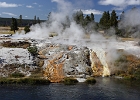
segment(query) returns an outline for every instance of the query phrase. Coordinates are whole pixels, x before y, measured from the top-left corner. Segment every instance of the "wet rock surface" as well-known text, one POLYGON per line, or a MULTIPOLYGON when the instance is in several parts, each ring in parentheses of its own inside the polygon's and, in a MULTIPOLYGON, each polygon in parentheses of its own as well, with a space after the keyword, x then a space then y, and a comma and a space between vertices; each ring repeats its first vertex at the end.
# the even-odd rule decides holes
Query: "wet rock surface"
POLYGON ((77 78, 81 77, 82 78, 86 78, 86 75, 91 75, 92 73, 89 60, 89 49, 87 48, 79 48, 75 46, 61 45, 62 44, 56 45, 57 44, 51 45, 48 44, 46 47, 48 47, 40 50, 39 54, 44 56, 45 63, 43 67, 44 67, 44 76, 51 80, 53 82, 58 82, 62 81, 64 77, 73 77, 77 78))

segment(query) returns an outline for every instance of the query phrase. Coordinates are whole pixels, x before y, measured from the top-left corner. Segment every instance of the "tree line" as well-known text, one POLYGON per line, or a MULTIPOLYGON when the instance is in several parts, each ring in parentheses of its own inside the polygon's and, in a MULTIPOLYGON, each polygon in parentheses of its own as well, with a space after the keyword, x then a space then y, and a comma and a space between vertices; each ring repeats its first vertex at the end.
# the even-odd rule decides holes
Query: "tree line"
MULTIPOLYGON (((139 33, 137 33, 136 37, 140 36, 139 34, 140 34, 139 29, 140 25, 130 26, 132 25, 127 25, 123 28, 120 28, 119 25, 124 23, 122 22, 127 20, 123 20, 127 17, 129 16, 125 16, 125 12, 124 11, 119 15, 121 16, 118 16, 115 10, 110 11, 112 12, 106 11, 104 11, 99 21, 100 22, 95 22, 94 14, 92 13, 88 15, 84 15, 82 11, 80 11, 82 10, 78 11, 73 14, 73 18, 77 24, 81 25, 84 29, 85 27, 86 32, 89 33, 90 33, 91 30, 91 34, 93 30, 96 31, 104 31, 105 36, 106 35, 110 35, 108 34, 108 30, 110 30, 112 28, 113 29, 115 33, 113 34, 121 37, 129 37, 133 35, 134 33, 139 32, 139 33)), ((129 10, 132 11, 134 11, 137 10, 135 11, 139 10, 135 7, 129 10)), ((132 20, 134 19, 129 19, 132 20)))
MULTIPOLYGON (((115 31, 114 35, 120 36, 123 37, 127 37, 130 35, 125 35, 128 33, 126 29, 119 29, 118 26, 119 22, 123 20, 124 18, 124 12, 125 14, 124 10, 120 16, 117 16, 117 14, 115 10, 110 11, 112 12, 106 11, 104 11, 99 21, 100 22, 95 22, 95 18, 93 13, 86 15, 83 14, 82 10, 81 10, 74 12, 71 19, 69 16, 65 16, 65 21, 60 24, 62 24, 64 29, 68 27, 70 27, 71 20, 72 22, 73 20, 78 24, 84 28, 86 33, 92 33, 92 31, 104 31, 105 36, 107 32, 110 28, 113 28, 115 31)), ((20 14, 19 19, 12 18, 11 27, 11 31, 12 29, 15 33, 15 30, 18 30, 17 26, 22 26, 22 17, 20 14)), ((46 22, 49 25, 52 21, 52 17, 56 17, 52 15, 51 12, 50 12, 47 18, 48 18, 46 22)), ((40 21, 39 17, 34 16, 34 19, 32 24, 38 24, 36 23, 40 24, 41 21, 40 21)), ((31 25, 26 25, 24 31, 25 29, 25 33, 26 33, 30 31, 30 29, 29 29, 31 25)), ((130 27, 131 26, 127 27, 130 28, 130 27)), ((135 27, 134 25, 133 29, 135 27)), ((132 10, 134 10, 133 8, 132 10)))
POLYGON ((15 31, 19 29, 18 27, 26 27, 24 28, 25 32, 26 33, 30 31, 30 29, 29 29, 31 25, 38 24, 36 23, 41 24, 39 23, 43 21, 40 21, 39 17, 36 18, 36 16, 34 16, 34 20, 31 21, 33 22, 28 23, 27 22, 25 26, 23 23, 24 19, 23 21, 22 16, 21 14, 19 17, 19 19, 13 18, 12 16, 11 22, 11 26, 10 24, 11 30, 12 32, 13 30, 15 34, 15 31))

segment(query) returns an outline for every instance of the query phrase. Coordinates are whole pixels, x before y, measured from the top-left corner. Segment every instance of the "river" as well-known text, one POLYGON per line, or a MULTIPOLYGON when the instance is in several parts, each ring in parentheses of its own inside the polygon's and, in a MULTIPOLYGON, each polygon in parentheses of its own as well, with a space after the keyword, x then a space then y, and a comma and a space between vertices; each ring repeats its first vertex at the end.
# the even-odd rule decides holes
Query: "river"
POLYGON ((97 81, 98 82, 94 85, 89 85, 82 83, 80 83, 76 85, 71 85, 69 86, 57 83, 55 83, 48 85, 26 86, 28 85, 1 85, 0 88, 0 100, 140 100, 140 84, 129 83, 121 81, 117 79, 107 78, 98 78, 97 81))

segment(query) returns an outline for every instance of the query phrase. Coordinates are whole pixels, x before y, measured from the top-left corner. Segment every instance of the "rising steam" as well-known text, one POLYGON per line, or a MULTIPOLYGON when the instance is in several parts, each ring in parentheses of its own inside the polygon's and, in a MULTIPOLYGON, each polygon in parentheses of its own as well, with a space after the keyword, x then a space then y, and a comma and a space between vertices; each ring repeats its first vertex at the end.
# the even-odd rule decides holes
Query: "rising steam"
MULTIPOLYGON (((85 36, 86 38, 85 29, 81 26, 79 25, 73 20, 71 15, 74 13, 74 9, 77 9, 69 2, 64 1, 66 0, 53 0, 51 1, 57 3, 58 11, 56 12, 51 12, 51 15, 49 21, 39 24, 34 25, 30 27, 31 32, 24 34, 24 32, 18 33, 17 33, 12 37, 17 38, 24 38, 41 39, 45 39, 49 38, 50 34, 52 33, 56 33, 57 35, 58 36, 53 38, 53 42, 58 43, 72 44, 76 45, 76 43, 82 45, 86 44, 84 38, 85 36), (69 26, 64 28, 63 24, 64 24, 68 23, 67 16, 69 16, 69 26), (64 39, 66 39, 68 40, 64 42, 64 39)), ((104 40, 104 37, 96 33, 92 33, 91 35, 87 36, 89 40, 90 39, 91 41, 95 40, 93 41, 100 40, 98 39, 104 40)))
POLYGON ((128 11, 123 14, 123 17, 120 23, 119 24, 119 29, 123 29, 127 30, 128 33, 131 32, 133 37, 135 37, 140 38, 140 19, 139 21, 140 15, 140 9, 138 8, 132 8, 132 9, 128 11))

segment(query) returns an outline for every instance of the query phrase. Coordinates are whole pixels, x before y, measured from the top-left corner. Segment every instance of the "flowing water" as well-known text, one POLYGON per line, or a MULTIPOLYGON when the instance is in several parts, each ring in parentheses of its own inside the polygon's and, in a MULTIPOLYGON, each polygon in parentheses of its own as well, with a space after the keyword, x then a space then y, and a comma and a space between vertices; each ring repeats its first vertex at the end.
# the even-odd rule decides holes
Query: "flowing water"
POLYGON ((97 83, 94 85, 89 85, 81 83, 80 83, 76 85, 67 86, 62 84, 54 83, 56 84, 44 85, 35 86, 17 85, 6 85, 0 86, 0 100, 140 100, 140 84, 125 83, 125 82, 114 79, 106 78, 99 78, 98 80, 97 78, 97 83))

